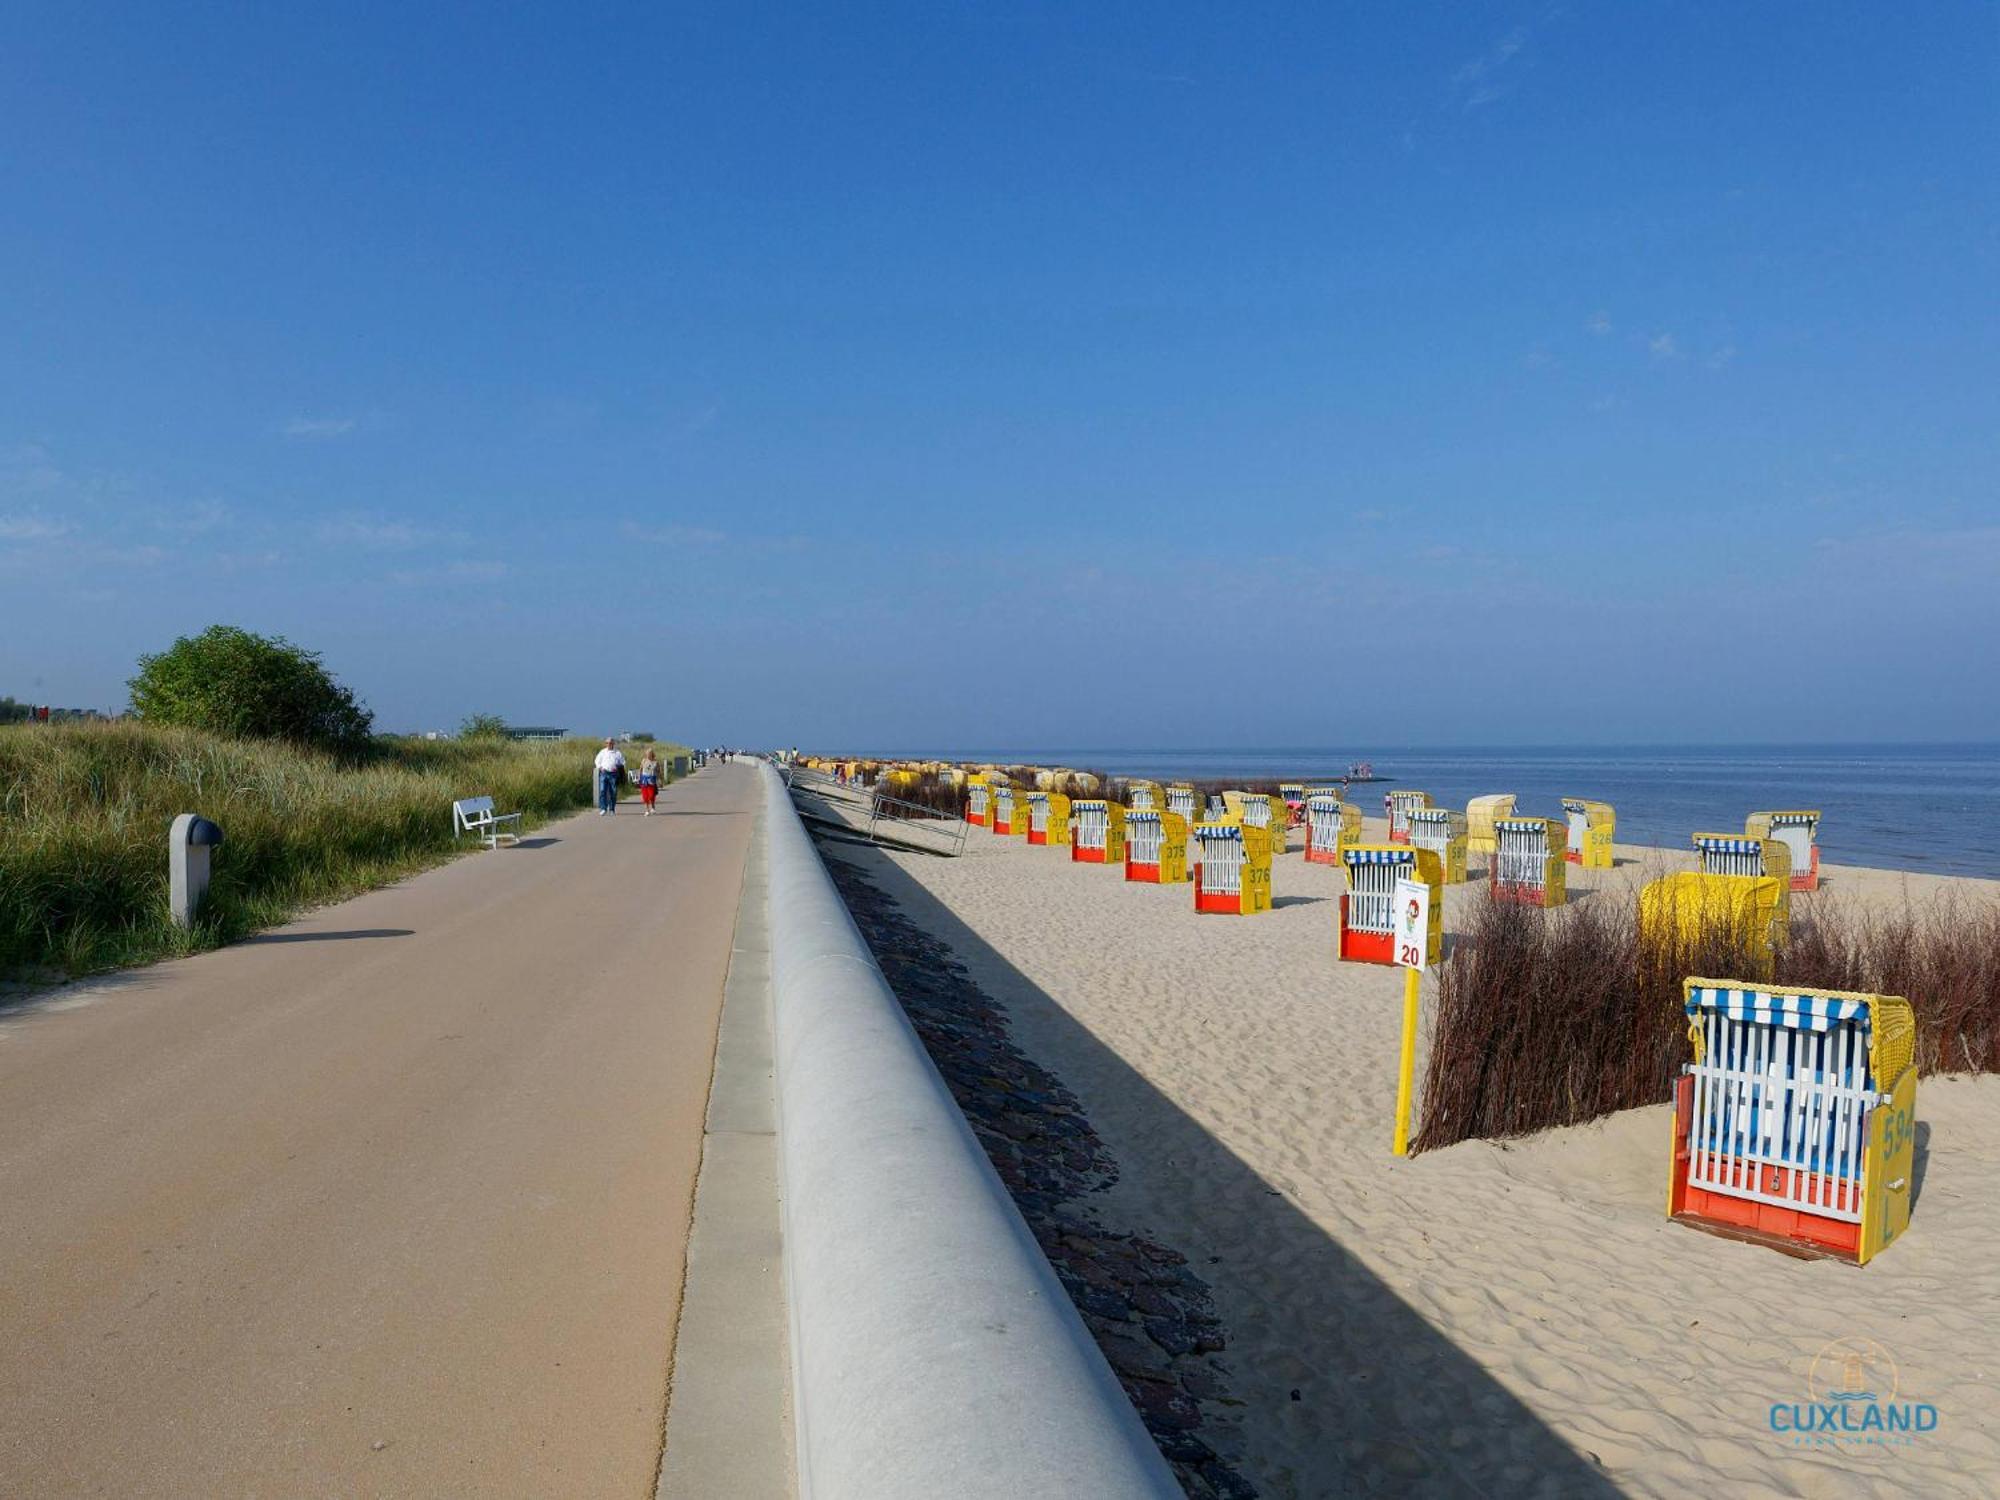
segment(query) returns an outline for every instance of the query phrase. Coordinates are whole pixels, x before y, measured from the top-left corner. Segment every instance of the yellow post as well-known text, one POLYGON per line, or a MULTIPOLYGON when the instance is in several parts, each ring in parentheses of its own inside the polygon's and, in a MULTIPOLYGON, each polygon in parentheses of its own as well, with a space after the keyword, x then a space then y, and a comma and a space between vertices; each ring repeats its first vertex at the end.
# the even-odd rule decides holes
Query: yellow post
POLYGON ((1405 969, 1403 1020, 1393 1148, 1393 1154, 1400 1157, 1407 1156, 1417 1032, 1418 1028, 1421 969, 1412 967, 1405 969))

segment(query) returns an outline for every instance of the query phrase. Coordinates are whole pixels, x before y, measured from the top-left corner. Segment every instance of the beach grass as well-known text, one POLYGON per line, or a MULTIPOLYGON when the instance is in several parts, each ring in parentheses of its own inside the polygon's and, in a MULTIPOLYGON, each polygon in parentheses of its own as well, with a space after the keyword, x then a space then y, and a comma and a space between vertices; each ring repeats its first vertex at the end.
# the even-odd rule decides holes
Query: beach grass
MULTIPOLYGON (((1719 927, 1677 935, 1671 942, 1643 941, 1635 903, 1595 900, 1551 911, 1510 903, 1485 903, 1439 965, 1421 1125, 1412 1149, 1429 1150, 1475 1138, 1506 1138, 1593 1120, 1619 1110, 1664 1103, 1689 1052, 1682 986, 1688 975, 1753 981, 1759 969, 1735 932, 1719 927)), ((1884 910, 1795 897, 1792 938, 1776 957, 1773 984, 1902 996, 1911 1001, 1918 1026, 1917 1064, 1923 1074, 2000 1072, 2000 903, 1949 894, 1884 910)))
POLYGON ((49 980, 211 948, 288 919, 309 906, 338 900, 429 867, 453 855, 452 800, 485 793, 504 811, 521 811, 524 828, 591 804, 590 742, 523 743, 377 737, 358 760, 345 761, 280 742, 246 740, 122 722, 0 726, 0 978, 49 980), (184 933, 168 917, 167 833, 173 817, 196 811, 222 826, 225 842, 215 853, 212 884, 195 930, 184 933))

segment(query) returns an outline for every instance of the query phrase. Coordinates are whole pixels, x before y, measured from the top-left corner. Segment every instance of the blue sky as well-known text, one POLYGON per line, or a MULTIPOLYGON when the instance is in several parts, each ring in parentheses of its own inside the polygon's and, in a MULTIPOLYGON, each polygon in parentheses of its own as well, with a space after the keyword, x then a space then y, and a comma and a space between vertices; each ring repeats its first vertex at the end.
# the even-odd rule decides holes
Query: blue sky
POLYGON ((35 5, 12 10, 0 91, 0 692, 62 703, 117 705, 136 654, 219 620, 315 646, 391 728, 450 727, 467 713, 747 743, 1164 745, 2000 739, 2000 358, 2000 11, 1988 5, 507 7, 35 5))

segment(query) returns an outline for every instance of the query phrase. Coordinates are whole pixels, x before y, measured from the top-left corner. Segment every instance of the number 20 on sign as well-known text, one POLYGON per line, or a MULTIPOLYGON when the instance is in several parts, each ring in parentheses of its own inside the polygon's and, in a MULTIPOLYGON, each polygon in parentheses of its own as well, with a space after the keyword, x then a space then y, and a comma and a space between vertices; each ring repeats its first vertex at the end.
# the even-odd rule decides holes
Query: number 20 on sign
POLYGON ((1393 946, 1396 963, 1405 969, 1404 1003, 1395 1123, 1392 1150, 1396 1156, 1407 1156, 1421 977, 1428 948, 1430 888, 1424 881, 1397 880, 1393 896, 1393 946))

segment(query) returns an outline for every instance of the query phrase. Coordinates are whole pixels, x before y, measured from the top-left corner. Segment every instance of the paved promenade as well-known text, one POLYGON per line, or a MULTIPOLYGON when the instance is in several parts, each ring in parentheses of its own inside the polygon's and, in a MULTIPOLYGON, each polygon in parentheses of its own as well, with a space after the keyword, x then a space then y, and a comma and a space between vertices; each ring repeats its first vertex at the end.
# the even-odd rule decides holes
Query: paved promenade
POLYGON ((685 1243, 716 1029, 757 785, 748 768, 718 767, 666 792, 660 816, 572 817, 513 849, 478 854, 236 947, 66 990, 53 1004, 0 1012, 0 1495, 650 1495, 659 1451, 685 1243))

